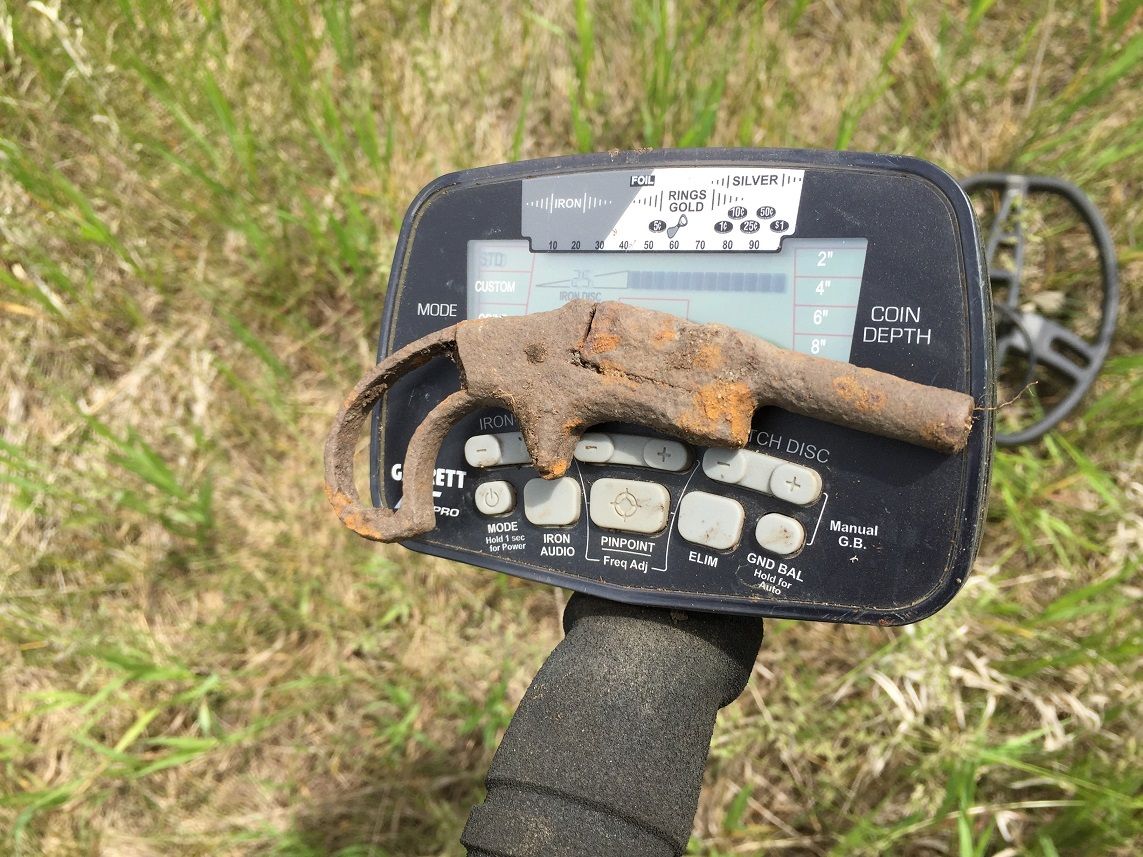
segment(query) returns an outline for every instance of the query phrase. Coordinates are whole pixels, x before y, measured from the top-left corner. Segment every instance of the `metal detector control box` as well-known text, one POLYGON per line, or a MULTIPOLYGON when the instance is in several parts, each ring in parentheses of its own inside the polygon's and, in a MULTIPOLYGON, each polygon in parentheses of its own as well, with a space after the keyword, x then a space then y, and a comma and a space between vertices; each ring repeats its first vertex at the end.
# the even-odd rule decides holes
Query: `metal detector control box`
MULTIPOLYGON (((441 177, 422 190, 405 217, 394 259, 380 335, 379 357, 464 319, 537 313, 577 300, 626 302, 699 322, 719 322, 786 348, 969 394, 977 404, 967 448, 949 455, 766 406, 755 413, 745 449, 699 448, 634 425, 604 424, 588 428, 565 475, 545 481, 534 471, 512 412, 485 408, 463 418, 444 440, 435 471, 436 530, 404 544, 414 550, 627 602, 780 617, 894 625, 925 618, 951 600, 971 568, 982 525, 992 449, 991 321, 988 283, 972 210, 957 182, 930 163, 905 157, 788 150, 680 150, 567 157, 474 169, 441 177)), ((398 504, 402 493, 402 461, 411 435, 433 408, 459 387, 455 366, 437 359, 400 378, 377 405, 371 436, 371 488, 374 503, 398 504)))

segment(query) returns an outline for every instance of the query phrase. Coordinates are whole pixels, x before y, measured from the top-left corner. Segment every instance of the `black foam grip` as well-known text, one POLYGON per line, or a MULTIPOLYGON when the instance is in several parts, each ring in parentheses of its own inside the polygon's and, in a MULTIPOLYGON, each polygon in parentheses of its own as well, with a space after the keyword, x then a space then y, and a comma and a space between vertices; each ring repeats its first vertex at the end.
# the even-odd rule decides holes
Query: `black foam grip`
POLYGON ((744 688, 762 640, 762 619, 630 606, 575 593, 564 614, 565 637, 538 672, 510 724, 488 772, 486 802, 473 808, 461 839, 471 857, 598 857, 611 854, 653 857, 682 854, 689 839, 717 710, 733 701, 744 688))

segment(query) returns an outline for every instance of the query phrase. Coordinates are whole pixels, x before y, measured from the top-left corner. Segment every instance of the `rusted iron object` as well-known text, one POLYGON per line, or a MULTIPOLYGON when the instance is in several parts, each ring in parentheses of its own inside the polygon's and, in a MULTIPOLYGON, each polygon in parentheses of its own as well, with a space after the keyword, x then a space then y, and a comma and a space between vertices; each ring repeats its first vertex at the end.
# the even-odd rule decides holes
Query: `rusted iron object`
POLYGON ((523 316, 469 320, 427 336, 395 352, 364 375, 338 412, 325 447, 326 492, 340 519, 354 532, 371 539, 389 542, 424 534, 434 528, 433 480, 437 453, 447 432, 463 416, 482 406, 503 406, 514 413, 537 471, 547 479, 564 475, 578 441, 586 429, 598 423, 616 421, 638 424, 701 446, 745 447, 755 409, 766 405, 951 454, 964 449, 972 426, 973 398, 963 393, 919 384, 878 371, 790 351, 720 324, 697 324, 664 313, 615 302, 596 303, 579 300, 549 312, 523 316), (440 355, 456 362, 463 388, 442 401, 415 431, 405 455, 403 500, 398 510, 365 506, 353 482, 353 452, 370 409, 398 377, 440 355))

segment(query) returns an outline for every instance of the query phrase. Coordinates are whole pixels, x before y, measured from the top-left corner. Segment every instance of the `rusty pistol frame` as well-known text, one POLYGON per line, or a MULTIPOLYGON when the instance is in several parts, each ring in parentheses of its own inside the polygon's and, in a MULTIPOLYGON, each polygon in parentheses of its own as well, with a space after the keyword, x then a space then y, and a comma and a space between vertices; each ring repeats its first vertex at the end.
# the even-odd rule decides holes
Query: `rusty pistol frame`
POLYGON ((424 337, 393 353, 364 376, 338 411, 325 446, 326 494, 343 524, 368 539, 390 542, 421 535, 434 529, 433 479, 437 453, 446 434, 459 419, 481 406, 501 406, 514 413, 535 467, 543 478, 557 478, 568 470, 577 442, 587 428, 603 422, 618 421, 638 424, 695 444, 741 448, 747 444, 753 414, 759 406, 774 406, 817 419, 952 454, 964 449, 972 426, 973 397, 959 392, 920 384, 882 372, 788 350, 720 324, 701 324, 627 304, 576 300, 552 311, 523 316, 467 320, 424 337), (353 452, 370 410, 397 378, 437 357, 449 357, 458 367, 462 387, 434 408, 412 436, 403 465, 405 491, 399 510, 363 505, 353 480, 353 452))

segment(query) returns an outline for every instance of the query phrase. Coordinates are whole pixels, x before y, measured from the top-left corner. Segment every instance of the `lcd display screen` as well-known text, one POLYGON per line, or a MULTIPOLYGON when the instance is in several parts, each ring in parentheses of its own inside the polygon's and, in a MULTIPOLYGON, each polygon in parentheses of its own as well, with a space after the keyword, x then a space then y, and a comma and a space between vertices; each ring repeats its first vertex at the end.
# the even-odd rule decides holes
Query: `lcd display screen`
POLYGON ((866 238, 824 239, 790 239, 775 253, 656 253, 532 252, 528 240, 473 240, 468 246, 467 318, 528 314, 550 310, 578 298, 596 301, 614 300, 668 312, 694 322, 720 322, 788 349, 844 361, 849 359, 867 248, 866 238))

